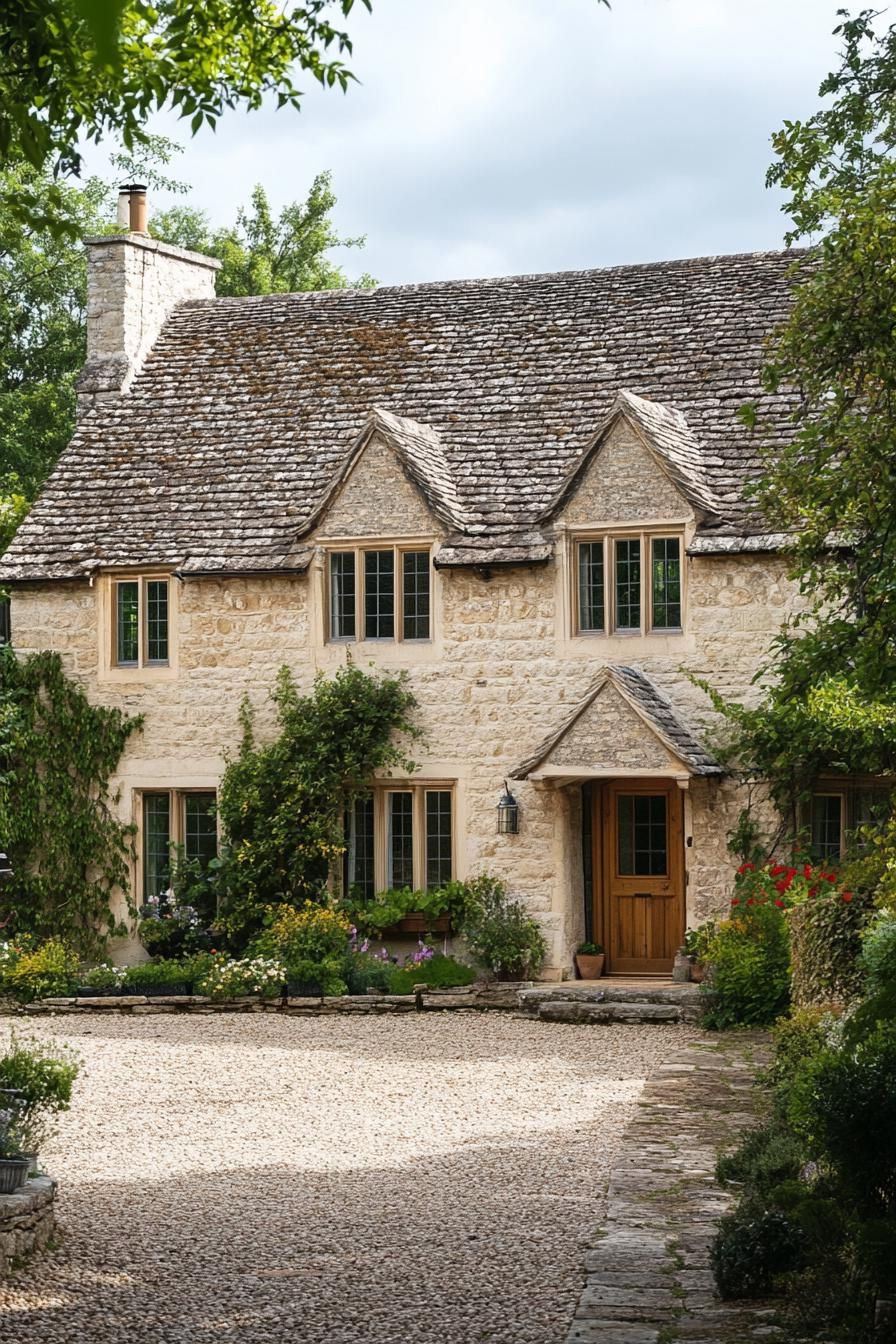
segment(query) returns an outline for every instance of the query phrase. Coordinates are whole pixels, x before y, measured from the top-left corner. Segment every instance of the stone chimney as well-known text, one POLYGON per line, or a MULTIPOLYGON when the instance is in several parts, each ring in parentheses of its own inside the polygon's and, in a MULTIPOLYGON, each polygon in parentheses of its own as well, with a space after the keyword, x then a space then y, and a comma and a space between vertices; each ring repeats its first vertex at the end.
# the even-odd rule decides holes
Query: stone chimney
POLYGON ((106 399, 127 393, 169 315, 178 304, 190 300, 215 298, 215 275, 221 264, 215 259, 153 240, 146 232, 146 187, 135 184, 121 188, 118 210, 119 225, 129 232, 87 240, 88 278, 87 326, 87 359, 77 384, 79 416, 106 399))

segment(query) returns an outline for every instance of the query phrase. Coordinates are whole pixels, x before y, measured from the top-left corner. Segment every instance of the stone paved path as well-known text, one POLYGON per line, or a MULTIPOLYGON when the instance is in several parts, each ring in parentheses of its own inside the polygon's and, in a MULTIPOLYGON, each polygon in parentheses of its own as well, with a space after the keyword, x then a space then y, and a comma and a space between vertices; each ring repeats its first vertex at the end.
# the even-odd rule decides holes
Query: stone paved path
POLYGON ((698 1040, 659 1066, 643 1091, 622 1147, 613 1164, 603 1236, 586 1255, 587 1280, 566 1344, 744 1344, 780 1335, 768 1305, 724 1304, 716 1297, 707 1255, 717 1220, 731 1201, 714 1183, 712 1174, 719 1148, 730 1146, 755 1119, 754 1072, 771 1054, 765 1035, 737 1033, 698 1040))

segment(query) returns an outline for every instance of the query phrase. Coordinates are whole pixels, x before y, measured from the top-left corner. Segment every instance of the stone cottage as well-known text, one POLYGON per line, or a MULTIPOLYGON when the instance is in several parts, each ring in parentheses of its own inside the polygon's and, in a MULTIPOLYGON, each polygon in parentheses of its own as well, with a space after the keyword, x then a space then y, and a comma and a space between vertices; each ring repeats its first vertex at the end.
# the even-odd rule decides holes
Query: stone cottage
MULTIPOLYGON (((767 436, 788 434, 787 403, 763 397, 757 378, 764 338, 788 308, 790 256, 764 253, 491 280, 216 300, 216 262, 132 232, 89 241, 88 349, 76 435, 0 566, 12 590, 12 641, 20 652, 52 647, 93 698, 146 716, 119 767, 120 810, 137 827, 136 898, 158 891, 172 840, 207 858, 217 844, 213 800, 246 692, 265 714, 278 667, 287 662, 301 687, 351 656, 363 665, 408 670, 426 737, 412 779, 384 778, 347 820, 346 880, 371 894, 390 885, 428 885, 485 870, 503 877, 542 923, 550 946, 547 974, 564 975, 585 933, 605 942, 611 973, 666 973, 685 929, 726 904, 732 875, 725 841, 744 800, 711 754, 711 707, 687 673, 707 679, 726 696, 741 699, 794 597, 779 544, 750 515, 743 487, 757 467, 757 445, 735 414, 745 399, 759 402, 767 436), (507 783, 519 808, 516 833, 498 833, 496 807, 507 783)), ((854 799, 842 788, 818 794, 812 834, 824 854, 839 848, 854 799)))

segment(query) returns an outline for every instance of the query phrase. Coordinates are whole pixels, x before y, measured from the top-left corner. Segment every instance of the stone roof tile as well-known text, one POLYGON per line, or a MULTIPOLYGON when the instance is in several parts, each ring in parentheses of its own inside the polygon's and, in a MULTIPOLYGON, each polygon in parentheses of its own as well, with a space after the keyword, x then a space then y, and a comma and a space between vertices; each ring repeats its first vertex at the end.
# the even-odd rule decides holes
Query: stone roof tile
POLYGON ((794 254, 774 252, 476 281, 188 302, 175 309, 127 394, 104 402, 86 416, 0 566, 2 579, 74 576, 98 566, 205 564, 225 572, 250 561, 256 569, 294 568, 294 554, 373 414, 403 448, 406 464, 457 535, 441 559, 465 563, 468 553, 543 559, 547 538, 520 545, 519 537, 532 534, 624 390, 673 469, 706 489, 732 536, 758 531, 744 503, 744 484, 759 468, 760 450, 789 438, 791 405, 785 397, 766 397, 759 381, 763 342, 788 310, 794 254), (757 402, 764 437, 745 431, 736 414, 745 399, 757 402))

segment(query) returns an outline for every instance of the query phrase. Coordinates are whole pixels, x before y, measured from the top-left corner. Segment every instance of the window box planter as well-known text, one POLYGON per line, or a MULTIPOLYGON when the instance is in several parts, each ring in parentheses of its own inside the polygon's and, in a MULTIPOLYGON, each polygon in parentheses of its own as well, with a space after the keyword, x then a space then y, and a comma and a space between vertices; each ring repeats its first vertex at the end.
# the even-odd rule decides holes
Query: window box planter
POLYGON ((383 931, 385 935, 397 936, 404 935, 419 935, 429 933, 449 934, 451 930, 450 916, 446 915, 440 916, 429 916, 421 912, 411 912, 383 931))
POLYGON ((309 980, 293 980, 287 982, 284 988, 285 994, 292 998, 322 998, 324 994, 322 983, 309 980))
POLYGON ((76 997, 83 998, 110 997, 118 997, 132 991, 119 986, 90 986, 82 985, 77 987, 75 992, 76 997))
POLYGON ((185 981, 177 981, 153 983, 144 983, 137 981, 119 990, 120 994, 150 997, 163 997, 186 996, 190 995, 192 987, 190 983, 185 981))
POLYGON ((0 1194, 12 1194, 25 1183, 29 1167, 29 1159, 25 1157, 0 1159, 0 1194))

